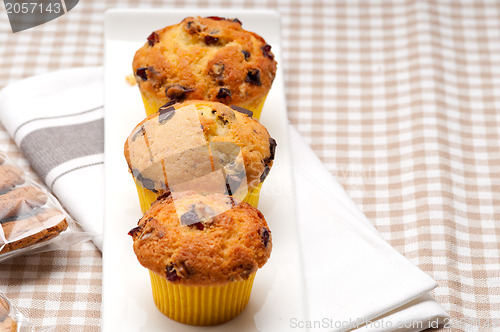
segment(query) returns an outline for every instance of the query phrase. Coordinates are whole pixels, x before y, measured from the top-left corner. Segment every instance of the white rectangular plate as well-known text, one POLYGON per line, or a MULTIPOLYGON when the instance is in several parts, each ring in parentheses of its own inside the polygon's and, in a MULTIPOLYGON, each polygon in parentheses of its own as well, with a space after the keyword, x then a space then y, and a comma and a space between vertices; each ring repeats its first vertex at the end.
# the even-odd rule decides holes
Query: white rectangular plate
POLYGON ((294 199, 287 125, 287 121, 280 43, 280 17, 273 11, 234 10, 117 9, 107 11, 105 19, 105 218, 103 261, 103 332, 126 331, 200 331, 284 331, 290 329, 290 319, 304 317, 304 293, 294 209, 294 199), (236 17, 242 21, 245 29, 259 33, 271 46, 279 65, 278 73, 266 102, 261 120, 278 143, 274 165, 262 189, 259 208, 264 214, 272 232, 273 251, 267 264, 257 273, 249 304, 242 314, 228 323, 214 327, 193 327, 177 323, 162 315, 153 303, 148 272, 138 263, 132 248, 132 240, 126 233, 136 225, 141 215, 137 194, 123 154, 123 146, 126 138, 137 123, 145 117, 142 101, 137 87, 126 83, 125 77, 132 73, 131 64, 134 52, 144 44, 148 35, 153 31, 179 22, 186 16, 209 16, 236 17))

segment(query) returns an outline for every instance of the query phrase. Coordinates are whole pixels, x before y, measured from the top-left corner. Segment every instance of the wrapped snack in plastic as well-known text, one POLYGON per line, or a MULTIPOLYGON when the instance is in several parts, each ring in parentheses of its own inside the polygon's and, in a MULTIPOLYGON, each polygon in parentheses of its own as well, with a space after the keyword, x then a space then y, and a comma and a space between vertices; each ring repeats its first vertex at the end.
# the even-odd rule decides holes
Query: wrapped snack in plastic
POLYGON ((4 260, 13 256, 30 252, 37 252, 56 249, 64 249, 72 244, 90 239, 89 234, 83 232, 73 219, 66 213, 56 198, 40 185, 28 176, 4 154, 0 152, 0 261, 4 260))
POLYGON ((53 327, 39 328, 35 328, 30 322, 27 317, 20 312, 17 308, 15 308, 7 297, 0 292, 0 332, 14 332, 21 331, 26 332, 30 331, 45 332, 53 331, 56 329, 53 327))

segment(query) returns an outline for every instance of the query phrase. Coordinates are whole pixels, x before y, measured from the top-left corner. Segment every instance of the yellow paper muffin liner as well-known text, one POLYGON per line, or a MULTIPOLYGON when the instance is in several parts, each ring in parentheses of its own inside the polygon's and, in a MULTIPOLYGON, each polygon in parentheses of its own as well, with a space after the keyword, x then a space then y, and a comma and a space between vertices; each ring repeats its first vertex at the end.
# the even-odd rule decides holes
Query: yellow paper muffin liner
POLYGON ((255 272, 246 280, 230 282, 224 285, 210 286, 194 286, 182 285, 171 282, 149 270, 151 282, 153 297, 156 306, 164 315, 178 322, 191 325, 203 326, 220 324, 228 321, 240 314, 247 305, 249 300, 255 275, 255 272))
MULTIPOLYGON (((138 194, 141 210, 143 214, 150 208, 152 204, 162 193, 156 193, 150 190, 145 188, 139 183, 135 180, 136 187, 138 194)), ((259 200, 261 188, 263 183, 261 183, 251 191, 247 195, 242 201, 246 202, 256 208, 258 207, 259 200)))
POLYGON ((158 112, 159 108, 166 103, 154 97, 150 97, 146 96, 141 90, 141 94, 145 109, 146 113, 146 115, 149 115, 158 112))
MULTIPOLYGON (((141 91, 141 94, 145 109, 147 115, 149 115, 157 112, 161 106, 165 104, 165 102, 153 96, 149 96, 141 91)), ((259 98, 254 102, 240 107, 243 107, 253 112, 253 118, 259 120, 267 95, 267 93, 263 98, 259 98)), ((237 106, 241 106, 239 105, 235 104, 237 106)))

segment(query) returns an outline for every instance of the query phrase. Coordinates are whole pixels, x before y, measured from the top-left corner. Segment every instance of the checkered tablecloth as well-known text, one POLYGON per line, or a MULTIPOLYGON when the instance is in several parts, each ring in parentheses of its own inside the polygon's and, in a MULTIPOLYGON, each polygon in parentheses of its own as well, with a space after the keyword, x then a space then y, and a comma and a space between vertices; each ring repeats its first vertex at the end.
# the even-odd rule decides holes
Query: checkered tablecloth
MULTIPOLYGON (((289 118, 338 180, 389 243, 438 282, 433 296, 452 315, 446 331, 500 331, 500 2, 496 1, 273 1, 171 1, 171 6, 272 8, 283 16, 283 59, 281 63, 285 73, 289 118)), ((0 289, 38 326, 57 325, 59 331, 100 331, 102 262, 100 252, 88 241, 67 250, 22 257, 0 264, 0 289)), ((115 7, 167 7, 161 1, 111 1, 83 0, 66 15, 37 28, 12 35, 4 6, 0 10, 0 87, 25 77, 62 68, 102 64, 103 48, 103 17, 105 9, 115 7)), ((5 131, 0 126, 0 147, 5 150, 29 172, 29 166, 5 131)))

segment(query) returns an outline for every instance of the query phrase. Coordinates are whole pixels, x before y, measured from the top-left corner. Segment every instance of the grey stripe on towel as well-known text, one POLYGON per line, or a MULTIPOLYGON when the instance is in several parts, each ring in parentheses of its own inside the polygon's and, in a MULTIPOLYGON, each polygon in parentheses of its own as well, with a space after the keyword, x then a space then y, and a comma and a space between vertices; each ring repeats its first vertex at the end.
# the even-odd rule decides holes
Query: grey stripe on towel
POLYGON ((21 150, 30 161, 34 170, 44 179, 53 168, 72 159, 103 153, 104 149, 104 119, 99 119, 93 121, 79 124, 56 127, 49 127, 36 130, 30 133, 24 137, 20 145, 21 150))

